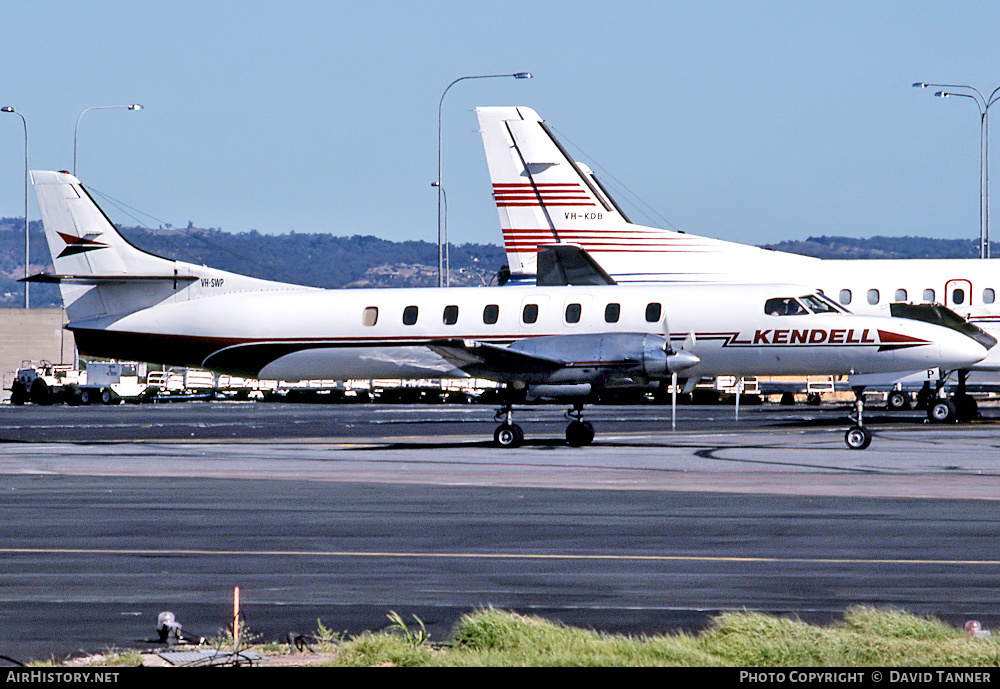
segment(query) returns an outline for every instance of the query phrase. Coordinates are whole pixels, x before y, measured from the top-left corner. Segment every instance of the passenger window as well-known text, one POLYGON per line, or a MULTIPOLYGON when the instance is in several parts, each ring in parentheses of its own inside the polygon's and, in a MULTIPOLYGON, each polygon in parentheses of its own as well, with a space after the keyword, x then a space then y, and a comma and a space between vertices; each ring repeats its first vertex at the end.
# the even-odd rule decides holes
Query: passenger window
POLYGON ((960 305, 964 303, 965 297, 964 290, 960 288, 953 289, 952 297, 952 301, 953 305, 960 305))
POLYGON ((646 308, 645 315, 646 321, 651 323, 659 321, 661 317, 662 307, 660 303, 649 303, 646 308))
POLYGON ((522 322, 526 324, 533 324, 537 321, 538 315, 538 304, 525 304, 522 313, 522 322))
POLYGON ((492 325, 497 323, 499 315, 499 306, 495 304, 490 304, 485 307, 483 313, 483 323, 492 325))
POLYGON ((445 325, 453 325, 457 323, 459 310, 458 305, 449 305, 445 307, 443 314, 443 321, 445 325))
POLYGON ((871 305, 875 305, 879 303, 879 299, 880 297, 878 289, 869 289, 867 293, 867 302, 871 305))
POLYGON ((620 304, 616 303, 609 303, 605 309, 605 321, 608 323, 618 323, 620 316, 620 304))
POLYGON ((413 325, 417 322, 418 314, 418 307, 414 305, 405 307, 402 320, 404 325, 413 325))
POLYGON ((852 300, 852 293, 850 289, 842 289, 839 294, 839 302, 843 305, 849 305, 852 300))
POLYGON ((373 306, 365 308, 363 312, 363 325, 369 327, 373 326, 377 323, 378 315, 378 308, 373 306))
POLYGON ((572 324, 579 323, 581 318, 582 308, 580 303, 572 303, 567 305, 565 313, 565 319, 567 323, 572 324))
POLYGON ((894 301, 899 302, 906 302, 907 298, 907 291, 904 289, 896 289, 894 297, 894 301))
POLYGON ((936 297, 935 290, 928 288, 923 291, 922 300, 926 302, 932 303, 936 301, 936 297))
POLYGON ((987 288, 983 290, 982 301, 986 304, 990 304, 994 303, 995 299, 995 291, 991 288, 987 288))

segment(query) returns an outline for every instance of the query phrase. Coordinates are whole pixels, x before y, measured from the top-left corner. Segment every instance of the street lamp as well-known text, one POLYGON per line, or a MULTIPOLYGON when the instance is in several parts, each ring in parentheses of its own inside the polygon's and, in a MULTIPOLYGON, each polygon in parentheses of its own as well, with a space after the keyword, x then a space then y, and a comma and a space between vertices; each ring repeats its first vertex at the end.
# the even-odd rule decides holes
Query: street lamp
POLYGON ((74 138, 73 174, 76 176, 77 166, 77 143, 79 126, 82 119, 83 115, 92 110, 101 109, 117 109, 142 110, 143 106, 140 104, 130 104, 130 105, 96 106, 88 108, 83 111, 78 119, 75 131, 74 138))
POLYGON ((990 258, 989 221, 989 165, 988 146, 989 142, 988 123, 988 110, 1000 97, 1000 87, 996 88, 987 99, 976 87, 964 85, 940 84, 933 84, 918 82, 911 85, 916 88, 922 88, 933 87, 945 89, 963 89, 971 91, 976 95, 943 90, 935 92, 934 96, 945 98, 953 96, 969 98, 977 104, 981 116, 980 205, 981 226, 980 231, 980 258, 990 258))
MULTIPOLYGON (((24 184, 24 227, 25 249, 25 278, 29 278, 29 232, 28 209, 29 172, 28 167, 28 136, 27 132, 26 121, 23 115, 10 106, 5 106, 0 108, 0 112, 11 113, 15 114, 21 117, 24 130, 25 165, 24 184)), ((29 284, 26 280, 24 283, 24 308, 29 309, 29 284)))
POLYGON ((442 177, 442 114, 444 98, 450 88, 460 81, 470 79, 503 78, 528 79, 532 78, 532 74, 527 72, 520 72, 511 74, 474 75, 460 77, 449 84, 442 94, 439 104, 438 160, 438 172, 436 184, 432 185, 438 188, 438 287, 449 286, 450 281, 448 277, 449 264, 448 255, 447 220, 444 215, 444 233, 442 233, 442 198, 443 194, 442 177))

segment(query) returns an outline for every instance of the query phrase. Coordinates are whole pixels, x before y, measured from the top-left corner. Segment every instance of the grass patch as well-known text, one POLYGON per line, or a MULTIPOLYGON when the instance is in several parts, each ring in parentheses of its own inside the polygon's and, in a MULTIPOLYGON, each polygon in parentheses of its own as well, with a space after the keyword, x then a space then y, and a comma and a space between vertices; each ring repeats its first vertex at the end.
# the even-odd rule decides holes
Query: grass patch
POLYGON ((387 616, 394 624, 384 631, 364 633, 353 637, 333 636, 320 624, 315 651, 329 653, 329 665, 361 667, 390 666, 485 666, 494 667, 535 666, 828 667, 978 667, 1000 665, 1000 637, 973 638, 937 619, 896 611, 860 607, 848 609, 841 621, 822 627, 797 620, 749 612, 725 613, 713 619, 711 625, 700 634, 677 633, 651 636, 617 635, 575 628, 545 619, 487 608, 462 616, 446 643, 434 643, 425 632, 418 617, 409 627, 395 612, 387 616))

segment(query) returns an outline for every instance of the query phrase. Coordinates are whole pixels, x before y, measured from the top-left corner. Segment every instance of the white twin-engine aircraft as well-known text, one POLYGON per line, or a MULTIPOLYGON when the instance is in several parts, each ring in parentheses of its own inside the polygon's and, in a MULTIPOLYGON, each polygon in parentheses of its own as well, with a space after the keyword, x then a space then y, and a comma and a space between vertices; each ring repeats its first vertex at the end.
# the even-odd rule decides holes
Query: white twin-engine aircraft
MULTIPOLYGON (((955 311, 962 319, 1000 338, 1000 260, 952 259, 914 260, 823 260, 631 223, 587 166, 572 159, 537 113, 526 107, 486 107, 477 111, 513 283, 544 284, 552 274, 551 246, 584 250, 618 284, 726 282, 755 283, 781 280, 819 290, 855 314, 953 318, 945 309, 955 311)), ((928 412, 932 421, 946 421, 975 415, 975 400, 964 392, 967 370, 1000 371, 1000 348, 993 348, 984 360, 958 372, 958 392, 950 399, 943 398, 943 377, 936 381, 937 390, 929 397, 928 412)), ((890 404, 908 404, 906 396, 890 394, 890 404)))
MULTIPOLYGON (((562 398, 578 403, 566 436, 571 445, 589 444, 594 430, 582 417, 582 404, 596 389, 683 377, 788 373, 828 375, 967 368, 987 355, 987 345, 954 329, 908 319, 852 315, 815 291, 792 285, 588 285, 584 286, 325 290, 258 279, 155 256, 130 245, 119 233, 76 178, 65 172, 31 172, 56 273, 31 276, 31 281, 58 283, 79 351, 84 355, 203 367, 215 371, 263 379, 452 378, 480 377, 503 383, 508 394, 499 413, 495 439, 501 446, 517 446, 525 436, 512 420, 512 403, 526 396, 562 398)), ((861 421, 845 436, 852 447, 866 447, 872 437, 861 421)))

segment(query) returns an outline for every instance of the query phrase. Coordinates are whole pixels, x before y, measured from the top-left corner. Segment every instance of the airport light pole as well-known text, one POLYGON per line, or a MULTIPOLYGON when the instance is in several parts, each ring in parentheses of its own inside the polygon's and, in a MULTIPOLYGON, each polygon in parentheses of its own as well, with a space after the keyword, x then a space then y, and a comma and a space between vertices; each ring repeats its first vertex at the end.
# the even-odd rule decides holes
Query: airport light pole
MULTIPOLYGON (((28 158, 28 136, 27 132, 26 121, 23 115, 10 106, 5 106, 0 108, 0 112, 11 113, 18 115, 22 120, 24 131, 24 153, 25 161, 24 184, 24 216, 25 272, 24 277, 28 279, 30 254, 28 208, 29 179, 28 158)), ((26 280, 24 283, 24 308, 29 309, 29 284, 26 280)))
POLYGON ((79 125, 83 115, 92 110, 105 109, 113 109, 142 110, 143 106, 140 104, 132 104, 128 105, 95 106, 85 109, 80 116, 77 123, 74 136, 73 173, 75 177, 77 173, 77 146, 79 125))
POLYGON ((450 286, 450 281, 448 276, 449 266, 446 210, 443 217, 442 212, 442 197, 444 193, 442 183, 442 115, 444 98, 450 88, 460 81, 471 79, 504 78, 527 79, 532 78, 532 74, 527 72, 519 72, 511 74, 472 75, 460 77, 451 82, 445 89, 439 101, 438 132, 438 173, 436 183, 431 186, 437 186, 438 192, 438 287, 450 286), (444 216, 444 232, 442 232, 442 220, 444 216))
POLYGON ((932 87, 944 89, 963 89, 974 93, 964 93, 951 90, 943 90, 935 92, 936 97, 948 98, 953 96, 969 98, 975 102, 980 112, 981 129, 980 164, 980 258, 990 258, 989 219, 989 165, 988 146, 989 142, 988 123, 988 110, 1000 97, 1000 87, 996 88, 987 99, 978 88, 966 85, 944 84, 934 84, 918 82, 911 85, 915 88, 923 88, 932 87))

